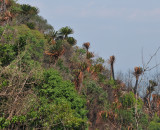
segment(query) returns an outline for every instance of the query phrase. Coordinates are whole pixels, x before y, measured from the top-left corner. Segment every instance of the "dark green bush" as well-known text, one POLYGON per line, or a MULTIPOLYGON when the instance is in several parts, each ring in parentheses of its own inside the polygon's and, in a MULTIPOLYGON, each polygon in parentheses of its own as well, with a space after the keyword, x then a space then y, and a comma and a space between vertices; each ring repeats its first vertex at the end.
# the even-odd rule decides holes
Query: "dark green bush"
POLYGON ((6 44, 4 45, 0 45, 0 64, 3 66, 7 65, 15 58, 15 54, 16 54, 13 49, 14 48, 13 45, 6 44))
POLYGON ((130 92, 124 95, 124 96, 120 98, 120 102, 122 103, 122 107, 125 108, 129 108, 134 107, 136 100, 134 96, 134 93, 132 92, 130 92))
POLYGON ((51 128, 58 129, 63 129, 64 127, 69 129, 72 128, 77 129, 85 127, 86 121, 86 116, 87 110, 86 112, 85 105, 86 101, 80 96, 78 94, 74 88, 74 85, 69 81, 64 81, 57 71, 53 70, 54 69, 50 69, 44 72, 44 73, 42 86, 37 87, 37 90, 39 94, 40 103, 30 112, 28 118, 33 120, 29 123, 35 126, 35 123, 39 125, 46 126, 51 129, 51 128), (41 120, 43 117, 43 121, 41 120), (53 125, 56 124, 58 125, 53 125))
POLYGON ((160 130, 160 117, 157 116, 157 114, 155 114, 153 121, 150 122, 149 125, 148 129, 151 130, 160 130))
POLYGON ((35 29, 35 25, 36 27, 35 23, 31 22, 30 22, 26 24, 28 25, 27 26, 31 29, 35 29))

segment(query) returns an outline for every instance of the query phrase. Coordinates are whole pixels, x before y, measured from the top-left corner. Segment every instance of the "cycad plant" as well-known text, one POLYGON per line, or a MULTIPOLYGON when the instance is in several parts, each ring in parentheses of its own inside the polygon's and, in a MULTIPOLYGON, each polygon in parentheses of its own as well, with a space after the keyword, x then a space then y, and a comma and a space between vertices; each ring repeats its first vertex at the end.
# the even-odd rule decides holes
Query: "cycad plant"
POLYGON ((152 92, 154 91, 156 86, 157 86, 157 83, 155 81, 151 80, 149 80, 149 86, 147 87, 147 91, 145 97, 144 98, 144 102, 147 103, 148 107, 150 107, 150 100, 152 92))
POLYGON ((111 73, 111 77, 114 81, 115 80, 114 73, 114 66, 115 60, 115 56, 114 55, 109 57, 111 58, 108 60, 109 65, 110 63, 111 73))
POLYGON ((53 44, 52 45, 49 49, 49 51, 45 51, 45 54, 50 56, 50 58, 54 57, 55 61, 56 64, 56 62, 59 58, 59 57, 63 55, 65 50, 64 51, 63 42, 62 40, 57 40, 59 41, 55 41, 57 42, 53 44))
MULTIPOLYGON (((151 100, 152 111, 156 112, 154 114, 156 113, 160 118, 160 108, 159 110, 160 106, 160 95, 158 94, 152 94, 152 102, 151 100)), ((158 129, 157 128, 157 130, 158 130, 158 129)))
POLYGON ((72 46, 76 44, 77 42, 77 40, 76 39, 72 37, 68 37, 67 40, 68 43, 72 46))
POLYGON ((88 66, 86 62, 83 62, 77 65, 78 67, 79 68, 74 71, 75 77, 74 82, 75 80, 75 85, 78 92, 79 93, 81 93, 81 91, 83 87, 83 85, 84 73, 87 68, 87 66, 88 66))
POLYGON ((140 67, 135 67, 134 69, 134 73, 133 73, 136 78, 136 83, 134 89, 134 94, 138 93, 137 92, 138 83, 139 77, 143 72, 143 69, 140 67))
POLYGON ((90 44, 91 43, 87 42, 83 44, 83 46, 87 51, 86 55, 86 59, 88 59, 88 60, 94 57, 94 54, 91 52, 89 52, 90 44))
POLYGON ((90 46, 90 43, 88 42, 84 43, 83 45, 87 51, 87 54, 90 46))
POLYGON ((47 38, 48 43, 50 43, 54 45, 56 43, 57 37, 57 31, 52 30, 50 33, 46 34, 45 35, 46 40, 47 38))
POLYGON ((58 31, 53 30, 50 34, 50 35, 53 40, 56 40, 58 32, 58 31))
POLYGON ((59 31, 59 35, 60 35, 64 38, 62 39, 67 39, 69 34, 73 34, 74 33, 73 29, 69 28, 71 27, 65 26, 67 27, 62 27, 59 31))

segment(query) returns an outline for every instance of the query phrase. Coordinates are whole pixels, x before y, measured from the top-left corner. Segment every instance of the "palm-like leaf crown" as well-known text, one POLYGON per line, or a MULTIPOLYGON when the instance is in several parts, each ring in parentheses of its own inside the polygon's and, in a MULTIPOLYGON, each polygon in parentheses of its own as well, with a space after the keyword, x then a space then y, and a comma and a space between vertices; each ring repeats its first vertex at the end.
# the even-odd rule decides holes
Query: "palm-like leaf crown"
POLYGON ((69 34, 73 34, 74 33, 73 29, 69 28, 71 27, 65 26, 67 27, 62 27, 59 31, 60 34, 63 35, 64 38, 67 38, 69 34))
POLYGON ((150 92, 154 91, 155 87, 158 85, 155 81, 151 80, 149 80, 150 86, 147 87, 147 91, 150 92))
POLYGON ((149 80, 150 85, 153 86, 157 86, 158 85, 155 81, 151 80, 149 80))
POLYGON ((115 56, 114 55, 109 57, 111 58, 108 60, 109 65, 110 64, 113 64, 115 61, 115 56))
POLYGON ((64 50, 63 46, 63 42, 61 40, 57 40, 59 41, 56 41, 56 43, 51 45, 51 47, 49 49, 49 53, 56 53, 54 52, 60 53, 64 50))
POLYGON ((77 43, 77 40, 72 37, 68 37, 67 40, 68 43, 73 46, 74 45, 77 43))
POLYGON ((50 36, 54 41, 56 39, 57 35, 58 32, 54 30, 52 31, 51 31, 49 35, 50 35, 50 36))
POLYGON ((90 43, 88 42, 84 43, 83 45, 87 50, 87 52, 90 46, 90 43))
POLYGON ((133 73, 136 77, 137 78, 143 73, 143 69, 140 67, 135 67, 134 69, 134 73, 133 73))

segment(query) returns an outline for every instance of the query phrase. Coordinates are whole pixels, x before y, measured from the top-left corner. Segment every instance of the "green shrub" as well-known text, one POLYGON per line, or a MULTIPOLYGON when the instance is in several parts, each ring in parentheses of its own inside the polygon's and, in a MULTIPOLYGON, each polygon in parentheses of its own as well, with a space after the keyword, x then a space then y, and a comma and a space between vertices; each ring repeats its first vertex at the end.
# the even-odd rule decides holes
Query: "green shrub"
POLYGON ((150 122, 149 125, 148 129, 151 130, 160 130, 160 119, 157 115, 156 113, 153 120, 153 121, 150 122))
POLYGON ((43 84, 36 87, 39 94, 40 103, 32 110, 30 112, 28 116, 28 120, 32 120, 29 125, 33 125, 35 128, 35 125, 43 126, 47 126, 47 128, 54 129, 63 129, 64 127, 69 129, 71 128, 78 129, 84 127, 85 127, 86 121, 86 116, 87 110, 86 112, 85 105, 86 101, 80 96, 78 94, 74 88, 74 85, 69 81, 64 81, 57 71, 53 70, 54 69, 50 69, 46 71, 45 70, 43 77, 43 84), (41 118, 42 119, 44 120, 42 122, 41 118))
POLYGON ((39 10, 35 7, 31 6, 27 4, 23 4, 22 6, 21 4, 21 9, 23 14, 27 15, 30 14, 30 15, 34 15, 38 14, 39 10))
POLYGON ((0 45, 0 62, 2 66, 6 66, 7 65, 15 58, 15 54, 16 54, 13 49, 14 48, 13 45, 6 44, 4 45, 0 45))
POLYGON ((108 96, 106 91, 104 91, 102 87, 97 84, 97 83, 93 81, 89 81, 87 79, 84 83, 85 86, 83 90, 83 94, 85 95, 88 100, 90 100, 91 104, 93 101, 93 104, 95 99, 98 106, 99 104, 99 107, 103 106, 105 109, 108 105, 107 96, 108 96))
POLYGON ((129 108, 134 107, 134 106, 136 102, 136 98, 135 100, 134 93, 132 92, 130 92, 124 95, 124 96, 120 98, 120 102, 122 103, 122 107, 125 108, 129 108))
POLYGON ((5 28, 0 26, 0 38, 2 36, 4 29, 5 28))
POLYGON ((36 27, 35 23, 31 22, 30 22, 26 24, 28 25, 27 26, 31 29, 35 29, 35 25, 36 27))
POLYGON ((72 37, 68 37, 67 40, 68 43, 73 46, 74 45, 78 42, 72 37))
POLYGON ((68 73, 69 73, 69 68, 65 67, 62 59, 58 59, 57 63, 56 64, 57 68, 58 66, 60 70, 65 72, 68 73))
POLYGON ((101 74, 98 74, 99 79, 99 83, 106 83, 105 80, 106 80, 106 76, 100 73, 101 74))

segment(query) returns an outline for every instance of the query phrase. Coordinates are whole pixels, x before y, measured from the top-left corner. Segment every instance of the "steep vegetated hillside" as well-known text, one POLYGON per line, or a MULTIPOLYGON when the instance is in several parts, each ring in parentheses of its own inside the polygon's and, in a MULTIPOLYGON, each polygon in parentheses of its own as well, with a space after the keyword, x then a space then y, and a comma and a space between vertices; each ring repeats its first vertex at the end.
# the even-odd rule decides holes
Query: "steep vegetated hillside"
POLYGON ((129 84, 125 84, 124 81, 115 78, 114 70, 115 56, 110 56, 108 62, 111 68, 107 69, 104 64, 105 60, 100 57, 94 57, 94 53, 90 51, 91 44, 85 41, 82 47, 76 46, 76 39, 70 35, 74 33, 73 29, 67 26, 55 31, 53 27, 46 22, 48 21, 38 15, 39 10, 35 7, 28 5, 21 5, 12 0, 0 0, 0 82, 0 129, 18 129, 16 130, 25 129, 25 130, 36 129, 75 130, 83 130, 87 129, 94 130, 108 130, 125 129, 129 130, 136 129, 160 130, 160 96, 157 94, 153 94, 155 86, 159 85, 154 81, 149 79, 149 85, 143 98, 139 96, 138 91, 140 78, 146 70, 140 67, 135 67, 133 74, 135 78, 135 87, 129 84))

